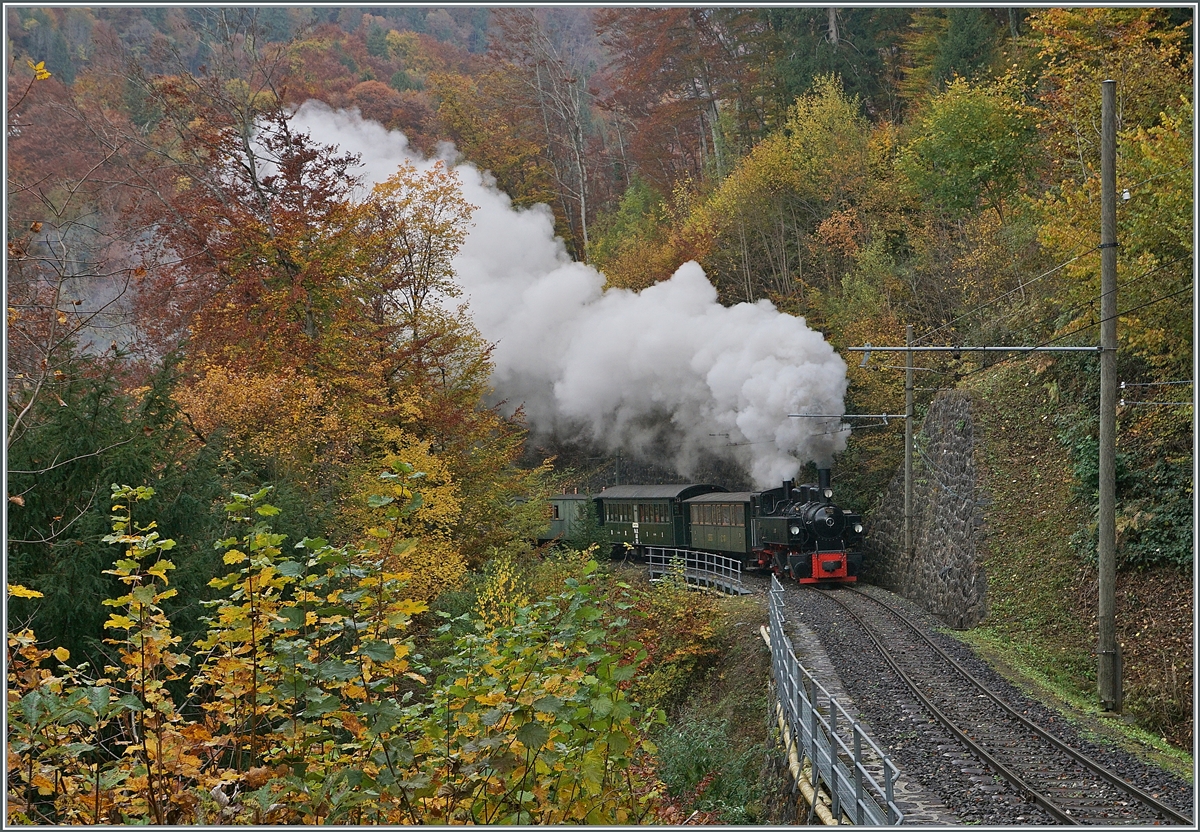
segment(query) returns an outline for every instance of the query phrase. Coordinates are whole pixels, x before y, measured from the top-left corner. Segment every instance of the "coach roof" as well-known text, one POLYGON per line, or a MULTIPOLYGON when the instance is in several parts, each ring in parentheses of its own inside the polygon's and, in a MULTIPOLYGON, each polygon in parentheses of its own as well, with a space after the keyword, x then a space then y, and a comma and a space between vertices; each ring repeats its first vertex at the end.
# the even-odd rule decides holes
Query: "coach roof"
POLYGON ((701 494, 712 492, 722 492, 726 490, 718 486, 705 484, 663 484, 659 485, 622 485, 612 486, 592 496, 603 500, 618 499, 670 499, 683 500, 701 494))
POLYGON ((748 502, 759 492, 713 492, 692 497, 684 500, 689 503, 713 502, 720 503, 748 502))

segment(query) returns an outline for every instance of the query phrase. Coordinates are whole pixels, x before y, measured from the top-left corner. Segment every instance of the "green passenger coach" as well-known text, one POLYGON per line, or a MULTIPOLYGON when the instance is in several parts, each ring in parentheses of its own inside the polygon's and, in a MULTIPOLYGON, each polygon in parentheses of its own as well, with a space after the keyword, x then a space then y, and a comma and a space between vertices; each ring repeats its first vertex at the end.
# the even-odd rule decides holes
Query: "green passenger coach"
POLYGON ((703 494, 685 500, 684 504, 690 527, 690 548, 735 556, 745 556, 752 551, 751 523, 754 492, 724 492, 703 494))
POLYGON ((598 504, 600 521, 614 547, 629 545, 639 549, 650 546, 686 547, 688 543, 683 501, 698 495, 723 490, 719 486, 688 484, 610 486, 594 496, 598 504))
POLYGON ((579 530, 585 521, 589 496, 585 494, 562 494, 550 498, 550 511, 549 526, 539 535, 539 540, 552 540, 568 538, 579 530))

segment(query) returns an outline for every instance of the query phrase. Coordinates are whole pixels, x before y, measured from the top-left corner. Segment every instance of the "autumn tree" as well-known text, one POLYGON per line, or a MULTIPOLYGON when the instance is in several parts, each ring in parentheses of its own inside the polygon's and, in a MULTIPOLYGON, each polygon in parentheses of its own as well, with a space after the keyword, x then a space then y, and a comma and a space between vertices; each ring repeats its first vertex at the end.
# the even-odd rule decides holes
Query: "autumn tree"
POLYGON ((638 173, 664 194, 687 177, 701 181, 710 170, 719 178, 732 168, 731 148, 760 136, 764 121, 763 90, 759 87, 766 52, 751 52, 764 56, 764 61, 746 60, 746 46, 763 26, 750 9, 624 9, 617 8, 598 11, 596 18, 601 37, 612 54, 610 107, 629 119, 628 150, 638 173))
MULTIPOLYGON (((106 542, 120 546, 109 571, 118 581, 105 626, 116 656, 102 668, 82 663, 63 647, 42 648, 34 631, 24 627, 8 634, 7 823, 255 823, 594 822, 651 820, 657 807, 647 731, 662 718, 630 699, 630 683, 650 654, 621 635, 635 601, 626 591, 607 611, 595 590, 596 561, 580 562, 548 598, 507 604, 504 620, 460 618, 445 624, 437 635, 453 647, 427 664, 408 633, 412 617, 426 608, 405 595, 406 576, 386 558, 401 541, 404 517, 420 502, 419 473, 400 463, 378 476, 383 486, 371 499, 376 521, 367 546, 338 546, 310 537, 285 550, 286 537, 272 528, 281 511, 267 499, 272 489, 231 494, 226 504, 231 531, 216 543, 225 570, 210 582, 215 593, 203 638, 185 642, 165 614, 164 603, 177 593, 176 540, 163 537, 146 510, 153 488, 112 485, 113 523, 106 542)), ((9 583, 8 599, 37 600, 39 591, 9 583)))
POLYGON ((710 264, 726 285, 736 286, 739 299, 751 300, 764 296, 785 297, 804 292, 805 285, 828 290, 836 285, 844 266, 837 257, 854 255, 867 231, 855 207, 865 188, 870 127, 860 111, 860 101, 845 94, 838 79, 827 77, 818 80, 812 92, 796 100, 785 126, 755 147, 717 188, 698 213, 706 215, 721 240, 710 264))
MULTIPOLYGON (((113 480, 155 481, 175 498, 161 520, 171 532, 207 536, 212 527, 208 503, 217 484, 216 453, 196 455, 169 395, 175 368, 146 362, 139 352, 133 302, 146 273, 135 253, 136 243, 153 235, 153 224, 138 211, 142 201, 140 160, 129 120, 109 107, 91 70, 80 71, 72 89, 59 84, 50 69, 31 60, 14 66, 9 89, 9 197, 7 267, 6 422, 8 575, 43 594, 37 603, 16 599, 9 624, 29 623, 79 656, 101 662, 103 616, 92 602, 108 596, 113 581, 102 574, 109 555, 101 541, 110 521, 103 497, 113 480)), ((187 548, 178 559, 187 569, 186 588, 203 594, 201 576, 210 564, 208 550, 187 548)), ((177 601, 166 604, 185 632, 196 624, 194 610, 177 601)))
MULTIPOLYGON (((1099 229, 1099 78, 1115 79, 1118 106, 1117 177, 1118 203, 1118 335, 1121 340, 1122 380, 1151 386, 1138 388, 1151 401, 1181 401, 1179 381, 1191 378, 1193 349, 1193 219, 1191 203, 1193 120, 1192 55, 1185 47, 1190 33, 1160 10, 1145 9, 1043 10, 1031 16, 1032 38, 1046 67, 1038 93, 1053 174, 1049 188, 1038 204, 1039 239, 1047 252, 1065 265, 1046 289, 1046 308, 1054 314, 1058 338, 1074 332, 1094 343, 1099 307, 1100 259, 1093 248, 1099 229)), ((1145 494, 1172 492, 1175 466, 1190 466, 1191 406, 1132 406, 1121 414, 1123 440, 1136 461, 1145 494)), ((1178 545, 1157 543, 1160 551, 1178 551, 1178 545)))
POLYGON ((981 206, 994 210, 1002 223, 1004 202, 1033 176, 1037 155, 1034 112, 1017 98, 1021 91, 1001 86, 979 87, 957 78, 939 95, 934 97, 914 129, 916 134, 903 150, 897 165, 922 198, 950 217, 959 218, 981 206))
POLYGON ((822 76, 835 75, 842 79, 847 94, 861 98, 865 110, 875 119, 899 121, 904 112, 898 89, 903 69, 900 42, 913 14, 911 10, 899 8, 811 7, 807 8, 768 8, 760 11, 770 29, 771 75, 776 79, 775 92, 778 112, 784 115, 796 98, 809 92, 814 82, 822 76))
POLYGON ((492 23, 496 27, 491 50, 505 71, 518 80, 521 88, 511 103, 524 110, 526 119, 540 127, 540 143, 575 240, 578 256, 586 260, 589 237, 588 222, 595 209, 589 203, 594 173, 590 142, 594 119, 587 69, 554 29, 549 10, 502 8, 493 11, 492 23))
POLYGON ((507 103, 518 98, 517 81, 511 74, 495 70, 471 75, 452 73, 437 73, 429 76, 430 90, 437 102, 437 117, 444 135, 454 142, 459 153, 466 160, 495 177, 497 187, 511 197, 514 206, 523 207, 541 203, 562 206, 557 198, 552 170, 543 157, 542 144, 527 133, 507 103))

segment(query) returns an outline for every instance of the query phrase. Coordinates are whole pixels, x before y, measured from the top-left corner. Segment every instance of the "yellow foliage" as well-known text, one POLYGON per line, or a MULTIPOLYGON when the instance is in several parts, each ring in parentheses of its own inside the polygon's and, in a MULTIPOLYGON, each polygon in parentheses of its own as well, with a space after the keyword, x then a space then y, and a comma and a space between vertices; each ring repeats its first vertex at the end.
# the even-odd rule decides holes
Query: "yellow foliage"
POLYGON ((40 61, 35 64, 32 60, 28 59, 26 62, 28 66, 34 73, 35 80, 45 80, 51 77, 52 73, 45 69, 44 61, 40 61))
POLYGON ((448 542, 433 540, 420 540, 416 544, 390 556, 389 563, 406 572, 407 582, 405 588, 406 593, 411 599, 427 601, 434 599, 445 590, 460 584, 467 570, 465 559, 459 551, 448 542))
POLYGON ((515 622, 515 615, 518 608, 528 605, 530 601, 527 591, 520 587, 517 568, 510 554, 506 552, 495 556, 489 563, 489 570, 483 585, 478 592, 475 611, 478 619, 490 628, 512 626, 515 622))
POLYGON ((37 598, 44 597, 42 593, 38 591, 29 589, 19 584, 7 584, 8 595, 26 598, 37 598))
POLYGON ((378 510, 369 506, 370 497, 394 497, 396 486, 378 477, 378 470, 390 470, 396 462, 405 462, 424 475, 414 483, 420 494, 420 505, 399 521, 398 533, 406 541, 384 556, 386 568, 405 573, 408 579, 407 594, 416 600, 430 600, 447 588, 460 582, 466 571, 465 559, 452 542, 453 531, 461 512, 458 486, 445 461, 433 453, 428 441, 420 440, 396 427, 387 426, 377 430, 373 438, 383 449, 382 455, 363 463, 348 480, 348 494, 339 515, 339 525, 351 536, 372 537, 371 530, 380 524, 378 510))
POLYGON ((192 385, 180 385, 174 396, 197 431, 206 436, 220 429, 226 430, 234 444, 285 460, 310 461, 320 456, 327 461, 342 459, 366 440, 373 415, 372 409, 355 396, 348 400, 359 400, 358 407, 347 407, 348 399, 335 394, 329 385, 291 369, 263 373, 210 364, 192 385))

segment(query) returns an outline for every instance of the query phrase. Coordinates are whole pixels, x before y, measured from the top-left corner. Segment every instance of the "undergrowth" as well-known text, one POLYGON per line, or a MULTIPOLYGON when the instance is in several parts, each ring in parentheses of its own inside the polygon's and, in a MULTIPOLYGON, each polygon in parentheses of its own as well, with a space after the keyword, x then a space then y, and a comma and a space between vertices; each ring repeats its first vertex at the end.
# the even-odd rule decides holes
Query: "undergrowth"
MULTIPOLYGON (((1075 363, 1033 359, 995 368, 971 384, 981 485, 989 501, 979 556, 988 577, 988 615, 981 625, 963 637, 1078 707, 1096 709, 1096 435, 1094 371, 1075 363)), ((1170 422, 1156 421, 1157 432, 1126 413, 1118 424, 1118 547, 1117 638, 1122 647, 1126 721, 1154 734, 1157 745, 1191 746, 1192 717, 1191 514, 1190 454, 1180 453, 1180 440, 1170 422)))

